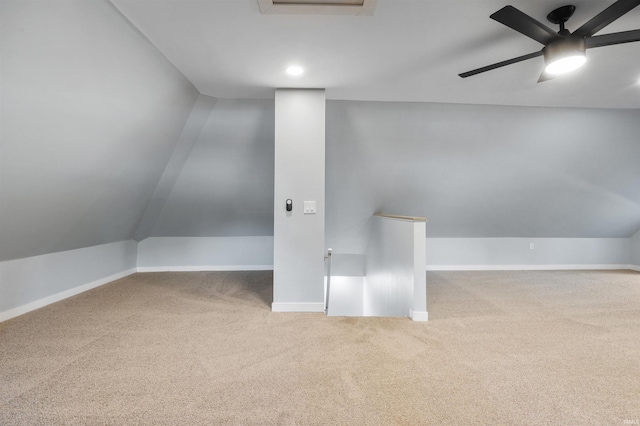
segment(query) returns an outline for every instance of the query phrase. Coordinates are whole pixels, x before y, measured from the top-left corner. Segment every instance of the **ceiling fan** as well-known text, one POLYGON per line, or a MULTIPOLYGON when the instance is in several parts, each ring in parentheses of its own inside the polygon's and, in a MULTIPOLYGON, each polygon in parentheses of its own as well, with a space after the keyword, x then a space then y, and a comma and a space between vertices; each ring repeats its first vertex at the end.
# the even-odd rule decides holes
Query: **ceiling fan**
POLYGON ((554 10, 547 15, 547 20, 554 24, 559 25, 560 29, 556 32, 540 22, 510 5, 503 7, 489 17, 544 45, 541 50, 459 74, 460 77, 464 78, 540 56, 544 56, 546 66, 538 82, 547 80, 558 74, 574 70, 583 64, 586 60, 586 49, 625 43, 640 41, 640 29, 595 36, 593 35, 640 4, 640 0, 618 0, 576 30, 571 32, 565 28, 565 24, 575 11, 575 6, 571 5, 563 6, 554 10))

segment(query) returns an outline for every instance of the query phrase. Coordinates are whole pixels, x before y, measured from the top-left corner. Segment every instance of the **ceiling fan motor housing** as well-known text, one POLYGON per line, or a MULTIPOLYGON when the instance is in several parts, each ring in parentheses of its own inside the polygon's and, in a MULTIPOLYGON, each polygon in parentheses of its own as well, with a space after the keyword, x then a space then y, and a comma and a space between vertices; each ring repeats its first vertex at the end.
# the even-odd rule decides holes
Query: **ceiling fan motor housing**
POLYGON ((573 14, 576 8, 574 5, 567 5, 558 8, 554 10, 547 15, 547 20, 552 23, 559 25, 563 25, 573 14))
POLYGON ((544 47, 543 52, 545 62, 549 62, 553 59, 558 59, 566 56, 575 55, 577 51, 584 55, 586 50, 586 38, 581 36, 572 35, 564 37, 551 43, 544 47))

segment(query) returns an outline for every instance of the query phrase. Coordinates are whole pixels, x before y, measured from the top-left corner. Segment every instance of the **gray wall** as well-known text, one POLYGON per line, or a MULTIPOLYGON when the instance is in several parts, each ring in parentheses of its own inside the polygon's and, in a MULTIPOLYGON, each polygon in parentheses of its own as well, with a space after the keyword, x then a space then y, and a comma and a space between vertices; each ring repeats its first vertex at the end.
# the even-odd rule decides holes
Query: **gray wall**
POLYGON ((137 266, 139 272, 171 270, 175 271, 212 270, 269 270, 273 268, 273 236, 251 236, 249 237, 150 237, 138 243, 137 266))
POLYGON ((130 274, 136 271, 137 242, 131 240, 119 242, 7 261, 0 263, 0 322, 5 320, 55 302, 130 274))
MULTIPOLYGON (((640 131, 640 113, 635 110, 554 109, 428 104, 328 101, 327 105, 326 144, 326 244, 337 254, 365 254, 371 214, 378 211, 428 217, 427 237, 442 239, 429 245, 432 249, 426 261, 431 265, 571 265, 602 264, 621 265, 629 262, 627 239, 640 227, 640 170, 636 163, 640 150, 634 134, 640 131), (528 250, 531 238, 545 240, 535 251, 528 250)), ((150 236, 199 237, 268 236, 273 234, 273 131, 274 113, 272 100, 219 100, 216 104, 166 198, 150 236)), ((190 247, 204 247, 196 242, 190 247)))
POLYGON ((640 229, 640 145, 636 136, 640 133, 640 110, 622 110, 556 109, 411 103, 345 102, 334 101, 327 104, 327 245, 339 252, 364 254, 369 216, 374 212, 428 217, 427 237, 511 237, 596 238, 629 237, 640 229))
POLYGON ((2 75, 1 83, 2 153, 0 160, 0 260, 13 259, 131 239, 198 94, 192 85, 106 1, 61 1, 44 2, 3 0, 0 4, 2 75))
MULTIPOLYGON (((370 215, 377 211, 428 217, 427 233, 430 238, 625 238, 640 230, 640 170, 636 163, 640 150, 635 136, 640 133, 640 110, 557 109, 436 104, 327 101, 326 145, 327 244, 341 253, 365 253, 370 215)), ((228 236, 273 235, 273 100, 218 100, 167 201, 151 236, 228 236)))
POLYGON ((629 238, 427 238, 427 269, 528 269, 533 266, 537 268, 561 268, 565 269, 587 268, 627 268, 631 260, 630 253, 631 247, 629 238), (530 248, 531 243, 534 248, 530 248))
POLYGON ((154 237, 176 236, 180 237, 273 236, 274 128, 274 100, 229 100, 217 99, 211 112, 173 185, 149 234, 154 237))

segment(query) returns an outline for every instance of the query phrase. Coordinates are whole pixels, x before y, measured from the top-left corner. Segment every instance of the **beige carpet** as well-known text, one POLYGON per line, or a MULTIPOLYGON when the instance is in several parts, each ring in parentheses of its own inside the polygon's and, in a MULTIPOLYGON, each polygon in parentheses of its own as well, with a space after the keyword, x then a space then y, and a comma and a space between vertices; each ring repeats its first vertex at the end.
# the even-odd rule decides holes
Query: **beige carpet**
POLYGON ((414 323, 407 319, 326 317, 322 314, 271 313, 271 272, 155 273, 137 274, 23 316, 0 324, 0 425, 141 424, 343 424, 347 425, 434 424, 615 424, 633 424, 640 419, 640 273, 627 271, 557 272, 445 272, 427 274, 429 323, 414 323))

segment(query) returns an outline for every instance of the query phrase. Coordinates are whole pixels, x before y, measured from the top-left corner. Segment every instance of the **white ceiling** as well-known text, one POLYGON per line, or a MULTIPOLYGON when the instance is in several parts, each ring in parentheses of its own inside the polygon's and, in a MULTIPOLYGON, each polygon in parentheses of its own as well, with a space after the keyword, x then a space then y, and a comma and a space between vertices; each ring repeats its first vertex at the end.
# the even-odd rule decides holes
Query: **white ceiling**
MULTIPOLYGON (((303 87, 326 88, 327 99, 432 102, 511 105, 618 108, 640 108, 640 42, 587 50, 588 63, 573 74, 542 83, 536 83, 543 65, 541 57, 461 80, 456 74, 486 65, 539 50, 543 46, 488 17, 508 3, 546 24, 546 14, 555 8, 567 4, 567 0, 379 0, 374 16, 302 15, 261 14, 257 0, 110 0, 203 94, 221 98, 270 98, 277 87, 303 87), (300 64, 307 70, 303 76, 294 79, 283 72, 289 64, 300 64)), ((572 31, 610 5, 614 0, 571 0, 578 8, 566 27, 572 31)), ((603 34, 640 28, 640 6, 599 32, 603 34)))

